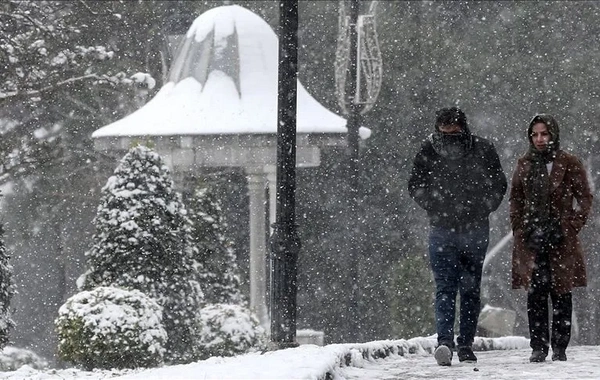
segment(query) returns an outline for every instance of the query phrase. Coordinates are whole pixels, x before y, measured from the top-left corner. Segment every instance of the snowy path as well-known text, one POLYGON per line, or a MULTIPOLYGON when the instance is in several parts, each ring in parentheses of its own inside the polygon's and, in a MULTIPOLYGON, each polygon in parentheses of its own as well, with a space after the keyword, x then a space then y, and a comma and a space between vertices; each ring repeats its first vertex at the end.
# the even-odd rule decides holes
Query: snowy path
POLYGON ((475 338, 479 346, 496 347, 494 351, 476 352, 480 361, 476 364, 461 364, 455 359, 451 367, 441 367, 437 365, 431 353, 436 344, 435 339, 429 337, 406 340, 382 341, 354 344, 335 344, 322 347, 309 345, 263 353, 255 353, 225 358, 216 357, 194 363, 156 368, 129 370, 110 370, 82 371, 74 368, 38 370, 25 366, 14 372, 0 372, 0 379, 15 380, 189 380, 321 380, 325 379, 342 380, 399 380, 434 379, 453 380, 462 379, 511 380, 600 379, 600 346, 572 346, 567 349, 568 362, 528 363, 530 350, 523 348, 528 346, 528 340, 522 337, 486 338, 475 338))
POLYGON ((350 380, 379 379, 385 380, 406 379, 443 379, 447 380, 458 379, 484 379, 488 380, 499 379, 523 380, 530 379, 600 379, 600 346, 574 346, 567 349, 568 362, 553 362, 549 359, 544 363, 529 363, 528 358, 530 354, 530 349, 508 350, 497 350, 485 352, 476 352, 478 359, 478 364, 460 364, 455 357, 451 367, 439 367, 431 355, 415 355, 399 356, 395 355, 386 359, 379 359, 375 361, 365 361, 363 368, 349 367, 341 368, 338 373, 342 379, 350 380))

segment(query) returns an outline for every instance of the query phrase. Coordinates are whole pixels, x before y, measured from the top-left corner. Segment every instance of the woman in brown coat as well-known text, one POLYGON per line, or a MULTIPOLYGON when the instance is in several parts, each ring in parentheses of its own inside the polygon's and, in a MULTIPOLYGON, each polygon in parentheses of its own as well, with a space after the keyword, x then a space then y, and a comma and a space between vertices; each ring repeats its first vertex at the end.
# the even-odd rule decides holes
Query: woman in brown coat
POLYGON ((510 193, 510 216, 514 239, 512 263, 512 288, 524 288, 528 290, 527 304, 532 353, 530 362, 543 362, 547 356, 550 342, 553 351, 552 360, 567 360, 565 351, 569 343, 571 332, 572 298, 571 292, 574 287, 586 286, 586 275, 583 252, 579 241, 578 234, 586 222, 591 208, 592 198, 585 169, 578 158, 560 149, 558 124, 551 115, 541 114, 534 117, 528 127, 529 150, 518 162, 513 175, 510 193), (551 343, 549 339, 548 297, 551 297, 553 313, 551 343))

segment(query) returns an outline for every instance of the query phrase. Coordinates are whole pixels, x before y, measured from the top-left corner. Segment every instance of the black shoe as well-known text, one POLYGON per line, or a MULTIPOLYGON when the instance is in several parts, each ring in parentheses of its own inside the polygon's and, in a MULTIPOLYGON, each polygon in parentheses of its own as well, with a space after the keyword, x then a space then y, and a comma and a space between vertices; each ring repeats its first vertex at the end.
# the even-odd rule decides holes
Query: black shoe
POLYGON ((459 346, 458 349, 457 353, 459 361, 460 362, 472 363, 476 363, 477 362, 477 358, 473 352, 472 348, 468 346, 459 346))
POLYGON ((564 348, 555 348, 557 349, 553 349, 552 360, 553 361, 567 361, 567 358, 566 353, 564 348))
POLYGON ((530 362, 535 363, 544 362, 547 356, 547 352, 543 350, 540 350, 534 349, 529 359, 530 362))
POLYGON ((434 352, 434 357, 439 365, 442 366, 451 366, 451 363, 453 355, 452 350, 449 346, 442 344, 438 346, 434 352))

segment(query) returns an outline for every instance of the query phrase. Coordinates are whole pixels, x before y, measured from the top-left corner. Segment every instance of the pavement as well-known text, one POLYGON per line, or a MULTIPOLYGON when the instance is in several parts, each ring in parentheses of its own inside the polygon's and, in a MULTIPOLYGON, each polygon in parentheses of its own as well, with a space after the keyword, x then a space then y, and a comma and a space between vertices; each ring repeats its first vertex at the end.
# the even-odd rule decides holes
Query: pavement
POLYGON ((549 356, 545 363, 530 363, 528 359, 531 353, 531 349, 495 350, 475 353, 479 357, 476 364, 459 363, 455 356, 451 367, 438 366, 432 355, 427 353, 398 355, 391 355, 382 359, 366 360, 362 363, 356 363, 351 367, 343 367, 338 370, 339 379, 354 380, 376 379, 387 380, 436 379, 453 380, 458 379, 517 380, 537 379, 541 380, 580 379, 600 379, 600 346, 572 346, 567 349, 568 360, 564 362, 552 362, 549 356))

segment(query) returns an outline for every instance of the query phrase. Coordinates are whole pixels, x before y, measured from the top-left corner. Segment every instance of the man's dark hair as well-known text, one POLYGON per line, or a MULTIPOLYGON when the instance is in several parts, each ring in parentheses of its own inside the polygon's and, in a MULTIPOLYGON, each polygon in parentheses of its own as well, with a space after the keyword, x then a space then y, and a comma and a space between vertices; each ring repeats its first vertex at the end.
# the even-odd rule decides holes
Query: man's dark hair
POLYGON ((449 108, 442 108, 436 112, 436 128, 443 125, 450 125, 455 124, 460 126, 463 131, 467 130, 467 120, 466 116, 463 111, 456 107, 449 108))

